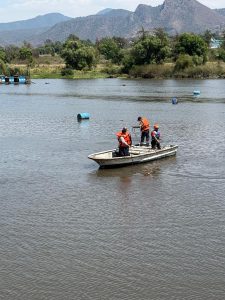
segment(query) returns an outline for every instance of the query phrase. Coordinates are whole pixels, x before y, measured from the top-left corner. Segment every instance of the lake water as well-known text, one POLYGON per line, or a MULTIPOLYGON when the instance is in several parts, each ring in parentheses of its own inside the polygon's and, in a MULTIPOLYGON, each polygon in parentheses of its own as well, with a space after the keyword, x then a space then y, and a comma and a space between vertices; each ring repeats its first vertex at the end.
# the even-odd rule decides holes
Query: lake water
MULTIPOLYGON (((80 300, 128 300, 185 299, 222 300, 225 296, 225 102, 225 80, 138 80, 100 79, 96 80, 36 80, 30 85, 0 85, 0 92, 0 261, 0 299, 47 300, 75 299, 80 300), (125 126, 137 125, 136 119, 140 115, 148 117, 152 126, 156 121, 160 126, 163 144, 179 144, 177 156, 145 164, 110 170, 99 170, 97 164, 86 157, 91 153, 114 148, 117 144, 115 133, 125 126), (76 116, 82 112, 90 112, 90 120, 78 122, 76 116), (179 99, 178 105, 172 105, 170 100, 174 95, 179 99), (196 98, 192 96, 194 90, 201 90, 200 97, 196 98)), ((139 133, 133 133, 134 142, 139 140, 139 133)))

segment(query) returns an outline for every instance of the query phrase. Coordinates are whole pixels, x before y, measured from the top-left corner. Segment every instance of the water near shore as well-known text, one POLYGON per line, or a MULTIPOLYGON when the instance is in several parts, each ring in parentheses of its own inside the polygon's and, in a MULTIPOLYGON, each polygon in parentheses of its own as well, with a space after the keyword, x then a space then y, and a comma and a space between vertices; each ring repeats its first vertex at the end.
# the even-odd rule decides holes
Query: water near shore
MULTIPOLYGON (((70 299, 113 300, 186 299, 223 300, 225 292, 224 278, 225 274, 225 220, 225 80, 181 80, 136 80, 100 79, 96 80, 36 80, 30 85, 0 85, 0 223, 1 227, 0 242, 0 298, 5 300, 12 299, 53 300, 70 299), (97 164, 87 159, 88 154, 115 147, 117 143, 115 133, 124 126, 131 128, 139 115, 146 115, 152 123, 159 122, 162 135, 162 144, 179 144, 177 156, 151 163, 112 170, 98 170, 97 164), (76 115, 82 112, 90 112, 90 120, 77 122, 76 115), (179 99, 178 105, 172 105, 170 100, 174 95, 179 99), (192 96, 194 90, 201 90, 200 97, 196 98, 192 96)), ((133 139, 138 142, 138 134, 133 134, 133 139)))

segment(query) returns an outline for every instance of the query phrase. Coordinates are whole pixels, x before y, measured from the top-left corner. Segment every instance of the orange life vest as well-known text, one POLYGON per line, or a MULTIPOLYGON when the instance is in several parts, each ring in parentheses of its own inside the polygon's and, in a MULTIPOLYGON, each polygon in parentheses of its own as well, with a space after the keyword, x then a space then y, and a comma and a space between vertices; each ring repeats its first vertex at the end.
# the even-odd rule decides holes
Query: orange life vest
POLYGON ((120 148, 121 147, 127 147, 127 145, 123 143, 120 139, 120 137, 123 137, 126 143, 130 146, 132 144, 131 135, 127 132, 125 133, 119 132, 116 134, 118 138, 120 148))
POLYGON ((150 129, 150 125, 149 121, 145 118, 142 118, 140 122, 141 127, 141 131, 146 131, 150 129))
POLYGON ((132 140, 131 136, 129 132, 126 132, 126 136, 125 140, 130 147, 132 144, 132 140))

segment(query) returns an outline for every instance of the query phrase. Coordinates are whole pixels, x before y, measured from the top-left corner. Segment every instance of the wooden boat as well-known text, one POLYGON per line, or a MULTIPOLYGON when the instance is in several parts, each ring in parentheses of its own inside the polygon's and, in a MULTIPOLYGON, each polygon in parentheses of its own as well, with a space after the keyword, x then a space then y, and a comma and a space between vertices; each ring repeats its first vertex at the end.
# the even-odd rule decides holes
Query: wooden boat
POLYGON ((130 156, 127 156, 119 157, 115 155, 115 149, 113 150, 109 150, 92 154, 88 156, 88 158, 93 160, 97 163, 99 164, 100 168, 107 168, 120 167, 135 164, 143 163, 148 162, 166 157, 171 156, 176 154, 178 147, 177 145, 168 145, 166 146, 165 146, 160 149, 153 149, 149 146, 132 146, 130 149, 130 156))

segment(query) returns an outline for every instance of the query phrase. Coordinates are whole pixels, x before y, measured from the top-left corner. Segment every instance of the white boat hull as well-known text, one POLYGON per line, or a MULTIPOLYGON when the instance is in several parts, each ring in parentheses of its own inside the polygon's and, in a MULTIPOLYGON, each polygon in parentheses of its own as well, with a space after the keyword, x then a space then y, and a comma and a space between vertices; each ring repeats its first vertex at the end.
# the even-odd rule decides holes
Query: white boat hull
POLYGON ((95 153, 88 156, 88 158, 93 160, 97 163, 99 164, 100 168, 105 168, 120 167, 133 164, 136 164, 148 162, 160 159, 166 157, 175 155, 177 151, 178 146, 174 145, 169 145, 161 148, 163 149, 155 150, 150 147, 140 146, 132 146, 130 149, 130 156, 117 157, 113 157, 113 152, 116 150, 111 150, 95 153))

